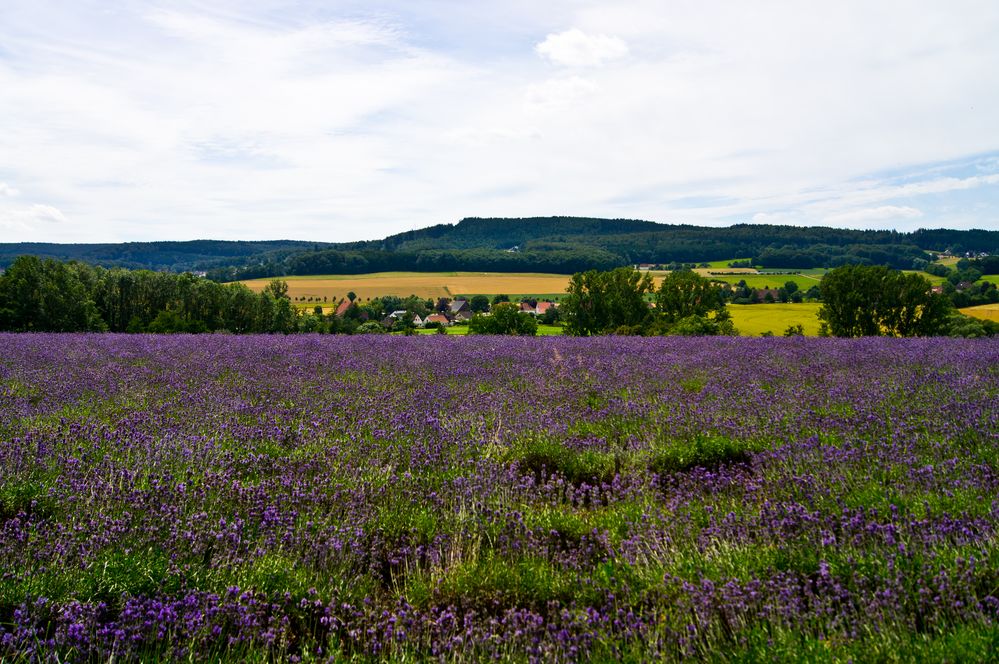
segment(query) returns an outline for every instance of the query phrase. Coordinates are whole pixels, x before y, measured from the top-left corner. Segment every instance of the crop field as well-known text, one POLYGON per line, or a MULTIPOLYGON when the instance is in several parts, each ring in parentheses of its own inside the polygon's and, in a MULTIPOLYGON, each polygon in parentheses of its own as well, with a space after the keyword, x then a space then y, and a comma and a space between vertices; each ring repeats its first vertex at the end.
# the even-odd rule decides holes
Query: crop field
POLYGON ((999 635, 999 344, 991 340, 921 339, 600 338, 70 335, 0 335, 0 659, 7 661, 774 661, 985 661, 995 656, 999 635))
MULTIPOLYGON (((313 298, 313 302, 296 302, 297 307, 310 309, 325 298, 327 306, 353 292, 362 300, 387 295, 407 296, 412 295, 427 298, 505 294, 510 296, 555 299, 564 294, 569 282, 568 275, 531 273, 419 272, 386 272, 355 275, 328 275, 280 277, 288 283, 288 295, 293 298, 313 298)), ((825 270, 804 270, 797 274, 771 274, 750 269, 733 269, 722 267, 694 271, 715 281, 737 284, 742 279, 752 288, 779 288, 789 281, 794 281, 803 292, 820 283, 825 270), (734 274, 709 274, 720 271, 729 272, 734 274)), ((271 279, 256 279, 242 282, 258 293, 269 283, 271 279)), ((944 283, 944 278, 920 272, 922 276, 934 284, 944 283)), ((652 275, 657 286, 668 272, 652 270, 652 275)), ((985 280, 998 281, 999 277, 985 276, 985 280)))
MULTIPOLYGON (((353 291, 361 300, 386 295, 408 296, 413 295, 426 298, 453 297, 457 295, 529 294, 533 295, 564 294, 569 281, 569 276, 552 274, 448 272, 425 273, 409 272, 388 272, 357 275, 326 275, 299 277, 295 276, 281 277, 288 282, 288 295, 293 298, 301 297, 326 298, 330 301, 345 298, 348 292, 353 291)), ((271 279, 258 279, 242 282, 259 293, 271 279)))
POLYGON ((815 336, 819 331, 819 322, 817 315, 821 303, 802 303, 739 305, 726 305, 735 326, 740 334, 746 336, 757 336, 768 331, 780 336, 789 326, 802 325, 806 335, 815 336))
POLYGON ((986 304, 971 307, 963 308, 959 310, 962 314, 978 318, 999 322, 999 304, 986 304))
POLYGON ((793 274, 718 274, 710 275, 711 270, 698 270, 702 275, 714 281, 723 282, 734 285, 744 280, 749 287, 761 289, 766 288, 777 289, 783 287, 786 282, 794 281, 802 291, 806 291, 813 286, 817 286, 821 281, 821 275, 793 274))

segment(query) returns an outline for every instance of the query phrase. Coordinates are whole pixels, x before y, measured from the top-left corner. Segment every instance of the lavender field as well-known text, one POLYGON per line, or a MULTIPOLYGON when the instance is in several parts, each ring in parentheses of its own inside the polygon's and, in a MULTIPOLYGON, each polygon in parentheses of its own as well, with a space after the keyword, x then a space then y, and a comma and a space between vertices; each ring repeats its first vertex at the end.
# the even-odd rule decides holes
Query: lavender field
POLYGON ((999 343, 988 340, 628 338, 0 335, 0 656, 7 660, 449 661, 776 660, 847 661, 984 660, 999 649, 999 343))

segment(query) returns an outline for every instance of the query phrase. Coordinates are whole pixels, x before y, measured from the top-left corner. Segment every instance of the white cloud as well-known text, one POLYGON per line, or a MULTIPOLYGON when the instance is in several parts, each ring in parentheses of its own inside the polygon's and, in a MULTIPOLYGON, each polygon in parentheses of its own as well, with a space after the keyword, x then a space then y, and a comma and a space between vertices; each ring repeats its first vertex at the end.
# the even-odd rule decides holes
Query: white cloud
POLYGON ((555 64, 572 67, 587 67, 600 65, 606 62, 624 57, 629 53, 628 45, 621 38, 600 34, 596 35, 588 34, 575 27, 564 32, 548 34, 544 41, 534 46, 537 53, 555 64))
POLYGON ((525 100, 528 110, 549 110, 572 105, 599 91, 599 86, 593 81, 576 76, 563 78, 550 79, 540 83, 529 86, 525 95, 525 100))
POLYGON ((67 222, 65 215, 58 209, 49 205, 36 204, 26 207, 0 208, 0 226, 12 230, 35 230, 38 224, 59 224, 67 222))
POLYGON ((0 182, 0 196, 7 197, 13 197, 18 196, 20 192, 18 190, 4 182, 0 182))
POLYGON ((908 206, 896 206, 888 205, 871 208, 862 208, 828 216, 823 221, 827 224, 837 226, 849 226, 866 222, 881 222, 893 220, 918 218, 923 216, 922 210, 908 206))
POLYGON ((286 237, 322 240, 366 239, 468 216, 570 214, 724 225, 756 219, 798 224, 873 223, 848 216, 882 208, 917 208, 924 216, 884 219, 883 225, 995 225, 999 187, 999 2, 913 0, 902 13, 862 0, 821 5, 788 3, 663 3, 659 0, 622 0, 612 3, 502 3, 486 10, 481 5, 387 0, 351 4, 273 0, 198 2, 167 0, 116 4, 114 14, 95 14, 88 3, 62 3, 54 24, 49 3, 32 0, 0 1, 0 179, 23 190, 21 200, 0 189, 6 240, 106 241, 208 237, 247 239, 286 237), (22 202, 29 198, 66 209, 72 224, 45 225, 22 202), (575 26, 552 35, 552 26, 575 26))

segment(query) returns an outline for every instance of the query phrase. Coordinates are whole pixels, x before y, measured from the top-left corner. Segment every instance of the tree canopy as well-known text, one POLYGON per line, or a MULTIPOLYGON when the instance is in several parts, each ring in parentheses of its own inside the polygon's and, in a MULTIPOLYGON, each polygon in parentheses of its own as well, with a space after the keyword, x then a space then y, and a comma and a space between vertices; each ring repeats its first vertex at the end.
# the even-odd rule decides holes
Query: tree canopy
POLYGON ((926 336, 939 334, 944 328, 951 309, 944 295, 932 292, 931 285, 922 275, 908 274, 883 266, 850 265, 836 268, 827 273, 820 284, 823 303, 818 315, 832 335, 843 337, 872 336, 926 336))
POLYGON ((476 313, 469 322, 469 334, 498 334, 528 336, 534 336, 537 332, 537 322, 534 316, 521 312, 519 306, 513 303, 499 303, 493 306, 490 314, 476 313))
POLYGON ((566 334, 581 336, 604 334, 727 334, 733 332, 720 287, 689 270, 671 272, 656 291, 651 275, 629 268, 619 268, 608 272, 591 271, 574 275, 560 306, 566 334), (651 306, 650 298, 654 295, 655 307, 651 306))

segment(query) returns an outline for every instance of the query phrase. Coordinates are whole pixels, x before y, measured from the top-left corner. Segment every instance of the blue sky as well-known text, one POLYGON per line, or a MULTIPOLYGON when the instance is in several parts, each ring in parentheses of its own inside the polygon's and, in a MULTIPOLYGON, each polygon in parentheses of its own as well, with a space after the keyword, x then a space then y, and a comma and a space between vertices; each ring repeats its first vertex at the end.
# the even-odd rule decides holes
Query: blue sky
POLYGON ((912 230, 920 227, 999 228, 999 2, 984 1, 747 2, 619 0, 612 2, 345 1, 277 0, 206 1, 4 0, 0 5, 0 241, 96 242, 195 238, 357 240, 474 216, 576 215, 715 225, 753 222, 912 230))

